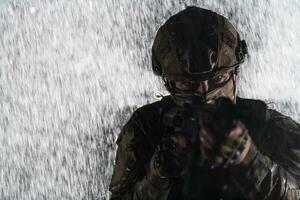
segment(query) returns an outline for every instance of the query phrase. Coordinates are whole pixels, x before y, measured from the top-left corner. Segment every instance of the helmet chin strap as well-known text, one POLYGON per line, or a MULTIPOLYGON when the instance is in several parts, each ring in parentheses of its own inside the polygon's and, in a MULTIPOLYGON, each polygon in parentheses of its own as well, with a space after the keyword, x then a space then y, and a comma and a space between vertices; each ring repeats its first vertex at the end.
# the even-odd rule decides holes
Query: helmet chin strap
POLYGON ((210 101, 214 102, 213 101, 220 97, 225 97, 229 98, 234 104, 236 101, 236 76, 238 72, 237 69, 232 72, 231 77, 227 83, 222 87, 215 90, 207 94, 208 104, 209 102, 210 101), (231 83, 232 80, 232 86, 231 88, 229 87, 231 83), (229 94, 228 92, 229 90, 229 94))

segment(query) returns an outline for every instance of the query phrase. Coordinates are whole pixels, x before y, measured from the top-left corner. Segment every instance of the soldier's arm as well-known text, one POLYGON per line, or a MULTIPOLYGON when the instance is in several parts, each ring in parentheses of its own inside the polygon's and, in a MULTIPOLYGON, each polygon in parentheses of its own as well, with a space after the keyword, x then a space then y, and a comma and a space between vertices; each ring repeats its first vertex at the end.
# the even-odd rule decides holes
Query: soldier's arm
POLYGON ((118 147, 117 152, 114 170, 110 185, 111 197, 112 200, 118 199, 123 200, 154 200, 162 200, 166 199, 169 191, 169 187, 163 184, 161 185, 154 184, 148 179, 146 175, 149 164, 150 159, 153 153, 154 149, 151 145, 151 139, 147 137, 149 131, 145 126, 140 120, 138 116, 137 112, 135 112, 127 124, 123 128, 118 138, 117 143, 118 147))
POLYGON ((233 170, 234 178, 245 194, 252 199, 269 199, 274 200, 278 199, 289 200, 300 200, 300 125, 293 121, 292 119, 272 110, 269 111, 271 118, 267 121, 266 130, 259 135, 254 137, 254 142, 257 148, 257 153, 247 165, 243 166, 236 166, 233 170))

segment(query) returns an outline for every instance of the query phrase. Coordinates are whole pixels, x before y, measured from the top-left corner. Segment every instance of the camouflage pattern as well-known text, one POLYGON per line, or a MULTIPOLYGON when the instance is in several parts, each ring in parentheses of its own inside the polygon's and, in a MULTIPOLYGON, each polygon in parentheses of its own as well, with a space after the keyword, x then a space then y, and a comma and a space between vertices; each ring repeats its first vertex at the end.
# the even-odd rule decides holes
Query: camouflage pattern
MULTIPOLYGON (((245 43, 241 41, 237 32, 227 19, 211 11, 195 7, 189 7, 173 16, 159 29, 152 48, 153 71, 163 78, 172 96, 165 97, 160 101, 142 107, 136 110, 128 122, 123 128, 117 140, 118 147, 115 166, 110 186, 111 199, 134 200, 182 200, 206 199, 210 200, 219 199, 229 200, 238 199, 271 199, 298 200, 300 196, 300 150, 299 146, 300 140, 300 126, 291 119, 267 107, 263 101, 235 98, 235 94, 237 67, 243 62, 246 51, 245 43), (184 178, 180 176, 151 176, 152 161, 156 151, 166 135, 171 135, 175 133, 174 128, 167 126, 163 123, 163 117, 165 113, 174 107, 178 106, 178 99, 174 91, 174 81, 202 81, 216 77, 225 71, 232 73, 232 77, 227 84, 212 91, 212 95, 204 94, 205 104, 220 96, 231 97, 241 111, 246 111, 241 120, 245 126, 255 146, 251 158, 244 164, 231 165, 226 168, 218 167, 212 169, 210 164, 203 158, 200 150, 194 154, 198 164, 193 172, 193 187, 187 197, 184 188, 184 178)), ((183 94, 184 100, 190 94, 183 94)))
MULTIPOLYGON (((246 166, 239 165, 230 167, 226 169, 221 168, 211 169, 209 165, 204 161, 197 171, 199 172, 194 175, 198 181, 195 185, 197 185, 193 199, 261 199, 271 199, 298 200, 300 195, 300 126, 290 118, 274 110, 268 109, 265 103, 261 101, 255 100, 237 98, 236 104, 242 107, 250 107, 252 111, 243 119, 251 137, 257 147, 258 151, 253 160, 246 166)), ((171 97, 168 96, 159 101, 152 104, 146 105, 136 110, 128 122, 123 128, 117 141, 118 147, 116 161, 114 171, 110 185, 111 199, 134 200, 140 199, 144 200, 183 199, 187 199, 181 196, 182 186, 182 182, 181 178, 177 178, 166 180, 149 181, 149 177, 146 176, 150 160, 163 135, 173 131, 164 125, 161 118, 164 113, 175 105, 171 97)), ((199 154, 199 160, 201 160, 201 154, 199 154)))
POLYGON ((244 57, 247 52, 245 42, 240 40, 239 34, 230 22, 224 17, 208 10, 196 7, 188 7, 188 8, 171 17, 161 26, 156 35, 152 49, 152 56, 153 70, 156 74, 173 81, 184 80, 192 80, 197 81, 210 79, 226 71, 232 70, 244 61, 244 57))

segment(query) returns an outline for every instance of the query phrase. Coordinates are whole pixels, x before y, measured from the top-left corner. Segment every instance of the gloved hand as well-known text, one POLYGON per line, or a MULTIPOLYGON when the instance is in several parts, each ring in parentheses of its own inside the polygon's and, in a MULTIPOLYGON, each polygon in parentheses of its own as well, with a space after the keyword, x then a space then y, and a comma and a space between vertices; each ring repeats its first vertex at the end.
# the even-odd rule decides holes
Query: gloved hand
POLYGON ((201 129, 199 134, 201 143, 201 151, 203 158, 208 160, 212 167, 219 166, 227 167, 231 165, 243 164, 247 164, 255 156, 256 152, 256 148, 252 141, 247 128, 241 120, 237 119, 232 112, 233 105, 225 99, 223 98, 216 102, 216 106, 222 109, 216 109, 220 112, 209 113, 201 119, 200 124, 201 129))
POLYGON ((184 135, 180 132, 176 132, 170 136, 164 137, 161 143, 157 148, 151 159, 149 168, 147 173, 147 177, 150 182, 157 186, 161 188, 163 187, 167 187, 170 178, 178 177, 183 175, 186 169, 186 161, 188 150, 188 141, 184 135))

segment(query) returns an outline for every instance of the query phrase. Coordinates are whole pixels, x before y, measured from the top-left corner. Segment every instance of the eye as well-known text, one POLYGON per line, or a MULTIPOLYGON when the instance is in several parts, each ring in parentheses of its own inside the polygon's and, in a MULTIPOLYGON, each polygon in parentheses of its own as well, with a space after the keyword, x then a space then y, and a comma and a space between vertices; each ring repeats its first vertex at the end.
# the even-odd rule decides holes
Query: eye
POLYGON ((193 85, 193 83, 188 81, 186 81, 182 83, 184 86, 189 87, 192 85, 193 85))
POLYGON ((230 76, 230 73, 226 72, 226 73, 220 75, 213 79, 214 84, 221 84, 229 80, 230 76))
POLYGON ((182 81, 174 83, 176 84, 176 88, 178 88, 180 90, 188 91, 193 90, 198 87, 198 83, 197 82, 185 81, 182 81))

